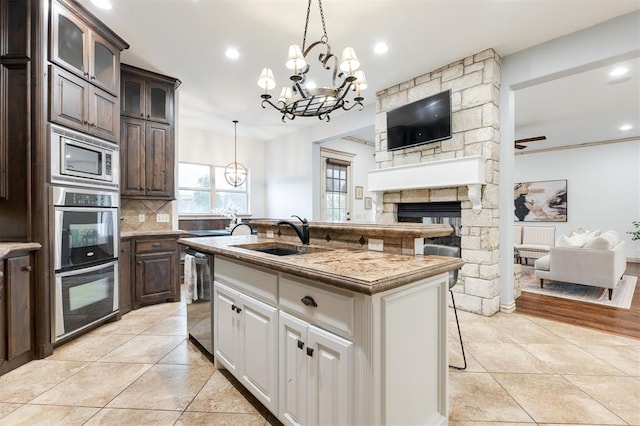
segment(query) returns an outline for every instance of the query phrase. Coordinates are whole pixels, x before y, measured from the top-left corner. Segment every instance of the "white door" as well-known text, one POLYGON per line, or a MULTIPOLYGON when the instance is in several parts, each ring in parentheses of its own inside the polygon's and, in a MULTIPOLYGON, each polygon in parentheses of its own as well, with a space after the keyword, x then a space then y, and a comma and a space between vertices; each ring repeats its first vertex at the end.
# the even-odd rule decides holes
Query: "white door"
POLYGON ((277 412, 277 391, 278 387, 277 376, 277 354, 278 310, 273 307, 240 293, 241 325, 241 353, 243 353, 240 380, 250 392, 256 396, 270 411, 277 412))
POLYGON ((350 399, 352 386, 352 372, 351 363, 353 343, 334 334, 310 325, 308 332, 308 347, 314 351, 310 354, 309 361, 308 408, 308 425, 345 425, 353 423, 351 412, 352 403, 350 399))
POLYGON ((285 425, 307 425, 307 371, 308 357, 306 353, 307 347, 307 329, 309 324, 292 316, 280 311, 279 319, 279 418, 285 425))
POLYGON ((239 351, 239 343, 238 339, 240 315, 237 311, 238 307, 238 292, 216 282, 214 284, 214 345, 216 358, 234 375, 237 375, 239 351))

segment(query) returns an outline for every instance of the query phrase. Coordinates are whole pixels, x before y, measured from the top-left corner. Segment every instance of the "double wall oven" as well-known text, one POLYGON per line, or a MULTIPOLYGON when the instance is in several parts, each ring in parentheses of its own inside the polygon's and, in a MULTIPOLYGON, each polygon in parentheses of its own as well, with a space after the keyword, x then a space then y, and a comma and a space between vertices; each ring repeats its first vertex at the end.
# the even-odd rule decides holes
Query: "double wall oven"
POLYGON ((51 193, 53 222, 53 256, 54 272, 52 337, 53 343, 63 341, 87 328, 118 315, 118 260, 119 228, 119 155, 117 145, 52 125, 51 130, 51 193))

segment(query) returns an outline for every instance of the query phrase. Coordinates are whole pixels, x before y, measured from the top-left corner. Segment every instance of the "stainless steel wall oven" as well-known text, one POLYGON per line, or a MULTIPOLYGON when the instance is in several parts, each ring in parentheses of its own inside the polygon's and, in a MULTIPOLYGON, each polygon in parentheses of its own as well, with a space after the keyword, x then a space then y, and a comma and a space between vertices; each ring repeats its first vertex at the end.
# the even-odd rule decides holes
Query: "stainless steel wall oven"
POLYGON ((117 259, 119 236, 118 192, 77 188, 51 186, 54 220, 55 318, 52 322, 54 342, 63 339, 107 318, 118 314, 118 270, 117 259))

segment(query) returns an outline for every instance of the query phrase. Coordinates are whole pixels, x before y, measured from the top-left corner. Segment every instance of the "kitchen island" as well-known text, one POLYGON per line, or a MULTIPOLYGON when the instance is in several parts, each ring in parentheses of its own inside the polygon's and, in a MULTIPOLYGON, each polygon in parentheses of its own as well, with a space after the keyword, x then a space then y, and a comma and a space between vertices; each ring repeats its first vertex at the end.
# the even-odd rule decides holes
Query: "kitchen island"
POLYGON ((198 251, 213 255, 214 281, 212 304, 214 355, 217 366, 227 369, 272 412, 285 424, 447 424, 447 308, 448 272, 460 268, 464 262, 457 258, 399 254, 342 248, 331 248, 319 244, 305 245, 253 235, 249 236, 180 239, 179 243, 198 251))

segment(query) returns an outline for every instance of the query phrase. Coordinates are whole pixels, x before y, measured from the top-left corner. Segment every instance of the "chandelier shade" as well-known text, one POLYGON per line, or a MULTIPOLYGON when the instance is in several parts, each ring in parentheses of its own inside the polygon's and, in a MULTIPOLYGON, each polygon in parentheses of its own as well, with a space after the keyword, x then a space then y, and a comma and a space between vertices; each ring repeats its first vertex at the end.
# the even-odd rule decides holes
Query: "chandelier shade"
POLYGON ((309 117, 313 116, 329 121, 331 112, 339 109, 348 111, 357 106, 363 109, 361 91, 367 88, 366 80, 355 51, 352 47, 347 47, 343 50, 341 61, 332 53, 329 43, 321 0, 318 1, 323 30, 323 34, 319 41, 313 42, 307 48, 306 39, 312 0, 308 0, 308 5, 302 45, 293 44, 289 45, 287 60, 284 66, 293 72, 289 78, 290 84, 282 89, 279 96, 275 102, 271 100, 273 96, 268 92, 276 87, 273 71, 269 68, 263 69, 258 80, 258 85, 264 91, 261 95, 263 108, 269 105, 282 114, 282 121, 292 120, 299 116, 309 117), (307 82, 307 77, 312 65, 309 60, 313 50, 319 50, 317 57, 319 63, 314 63, 316 67, 321 67, 330 74, 330 86, 318 87, 307 82))
POLYGON ((243 185, 246 180, 248 172, 245 166, 237 162, 237 126, 238 120, 233 120, 234 126, 234 162, 227 164, 224 171, 224 176, 227 183, 233 187, 237 187, 243 185))

